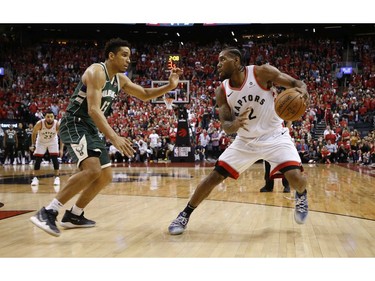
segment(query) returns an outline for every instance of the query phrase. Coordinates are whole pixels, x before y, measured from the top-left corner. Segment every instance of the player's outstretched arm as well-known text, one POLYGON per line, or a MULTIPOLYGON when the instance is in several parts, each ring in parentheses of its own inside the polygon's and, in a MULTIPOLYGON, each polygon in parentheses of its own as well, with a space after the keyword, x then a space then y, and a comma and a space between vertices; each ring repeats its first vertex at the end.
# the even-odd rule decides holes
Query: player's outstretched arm
POLYGON ((126 76, 121 74, 120 77, 122 88, 125 92, 130 95, 138 98, 143 101, 147 101, 152 99, 163 95, 176 88, 178 84, 180 75, 182 74, 182 70, 179 68, 172 68, 169 78, 169 83, 160 87, 156 88, 144 88, 134 83, 126 76))
POLYGON ((309 99, 309 95, 307 91, 307 85, 303 81, 296 79, 291 76, 287 74, 282 72, 273 66, 267 64, 256 67, 256 75, 259 82, 262 86, 267 87, 268 83, 273 83, 286 88, 295 88, 298 92, 302 93, 306 103, 308 106, 309 99))

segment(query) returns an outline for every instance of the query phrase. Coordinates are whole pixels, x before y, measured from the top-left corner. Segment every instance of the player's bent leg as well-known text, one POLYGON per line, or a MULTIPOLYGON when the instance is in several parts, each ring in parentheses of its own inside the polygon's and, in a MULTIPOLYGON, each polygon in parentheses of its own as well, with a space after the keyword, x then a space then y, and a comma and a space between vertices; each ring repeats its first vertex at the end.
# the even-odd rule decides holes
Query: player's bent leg
MULTIPOLYGON (((99 177, 85 188, 81 193, 76 203, 79 208, 83 209, 96 197, 99 192, 109 184, 112 180, 112 168, 108 167, 101 170, 101 173, 99 177)), ((65 228, 85 228, 94 227, 96 224, 96 222, 85 217, 83 212, 79 215, 73 214, 71 210, 66 210, 66 211, 60 223, 61 226, 65 228)))
POLYGON ((294 215, 295 221, 299 224, 304 224, 307 218, 308 214, 308 205, 307 196, 307 192, 305 189, 304 193, 300 194, 296 191, 295 196, 295 210, 294 215))
POLYGON ((308 207, 307 192, 306 187, 307 183, 306 178, 302 175, 301 171, 297 169, 293 169, 286 172, 284 174, 291 186, 295 188, 296 189, 295 198, 295 210, 294 215, 295 221, 299 224, 304 224, 307 218, 308 214, 308 207))
MULTIPOLYGON (((189 202, 188 206, 195 208, 206 198, 217 185, 223 181, 226 177, 216 170, 213 170, 209 175, 200 182, 195 191, 189 202)), ((177 235, 182 234, 185 230, 189 221, 190 213, 183 211, 179 213, 176 219, 175 218, 169 226, 168 230, 171 235, 177 235)))
POLYGON ((224 180, 227 176, 222 174, 222 172, 218 172, 217 170, 213 170, 210 174, 201 181, 197 187, 189 202, 190 205, 196 208, 203 200, 207 198, 214 188, 224 180))
POLYGON ((300 193, 303 193, 306 189, 307 181, 305 177, 302 173, 299 168, 296 167, 295 169, 291 169, 285 172, 284 171, 284 175, 290 185, 291 186, 297 191, 300 193))
POLYGON ((113 174, 111 166, 103 169, 102 168, 100 176, 94 181, 87 186, 81 193, 76 202, 76 205, 83 209, 84 208, 96 197, 98 193, 110 183, 112 182, 113 174))

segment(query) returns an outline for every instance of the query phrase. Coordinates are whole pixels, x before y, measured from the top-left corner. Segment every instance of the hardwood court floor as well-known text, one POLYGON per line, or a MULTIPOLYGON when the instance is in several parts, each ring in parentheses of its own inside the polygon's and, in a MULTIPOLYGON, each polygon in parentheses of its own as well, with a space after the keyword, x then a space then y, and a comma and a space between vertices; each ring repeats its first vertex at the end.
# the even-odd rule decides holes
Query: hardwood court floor
MULTIPOLYGON (((0 202, 5 204, 0 210, 0 257, 170 257, 309 257, 375 257, 375 169, 350 165, 303 165, 308 179, 308 191, 310 211, 306 225, 297 225, 293 219, 294 193, 282 193, 281 180, 276 180, 274 193, 260 193, 259 189, 263 186, 263 165, 259 163, 254 165, 237 180, 227 179, 213 191, 207 200, 193 213, 186 232, 179 236, 170 236, 167 231, 168 225, 184 207, 199 181, 212 170, 212 164, 174 163, 113 166, 114 174, 113 183, 103 190, 85 210, 85 215, 97 222, 97 226, 89 229, 62 230, 62 235, 57 238, 49 235, 34 226, 29 219, 40 207, 49 203, 56 192, 53 187, 53 172, 51 166, 41 166, 46 176, 40 179, 39 189, 31 189, 31 165, 1 167, 0 190, 0 202)), ((75 170, 75 165, 64 164, 61 168, 61 186, 75 170)), ((70 208, 75 201, 71 200, 63 208, 70 208)), ((60 221, 65 209, 57 216, 60 221)))

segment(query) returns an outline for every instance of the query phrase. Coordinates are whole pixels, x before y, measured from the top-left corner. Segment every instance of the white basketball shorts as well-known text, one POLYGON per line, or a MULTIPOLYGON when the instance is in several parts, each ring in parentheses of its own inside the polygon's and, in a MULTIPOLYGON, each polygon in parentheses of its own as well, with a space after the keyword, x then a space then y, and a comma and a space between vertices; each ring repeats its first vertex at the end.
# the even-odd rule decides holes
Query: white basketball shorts
POLYGON ((233 143, 222 153, 215 165, 223 168, 228 172, 230 177, 237 179, 241 173, 247 169, 257 161, 262 159, 268 161, 271 166, 270 178, 272 179, 281 176, 280 170, 287 167, 296 166, 303 170, 300 157, 294 144, 289 134, 289 128, 281 128, 281 129, 258 138, 248 139, 236 137, 233 143))

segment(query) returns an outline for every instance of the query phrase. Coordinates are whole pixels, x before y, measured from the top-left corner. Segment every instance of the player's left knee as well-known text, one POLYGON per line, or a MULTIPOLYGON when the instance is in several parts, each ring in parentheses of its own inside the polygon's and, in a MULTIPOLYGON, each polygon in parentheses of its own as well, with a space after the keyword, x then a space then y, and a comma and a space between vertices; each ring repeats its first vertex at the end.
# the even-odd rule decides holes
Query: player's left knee
POLYGON ((293 188, 300 192, 302 192, 305 190, 307 183, 306 177, 304 176, 300 170, 292 170, 285 173, 285 176, 290 184, 293 188))
POLYGON ((103 169, 101 175, 101 176, 103 180, 106 184, 110 184, 112 182, 113 178, 113 174, 111 169, 103 169))
POLYGON ((295 189, 301 193, 306 189, 307 181, 305 177, 302 174, 298 177, 295 189))

